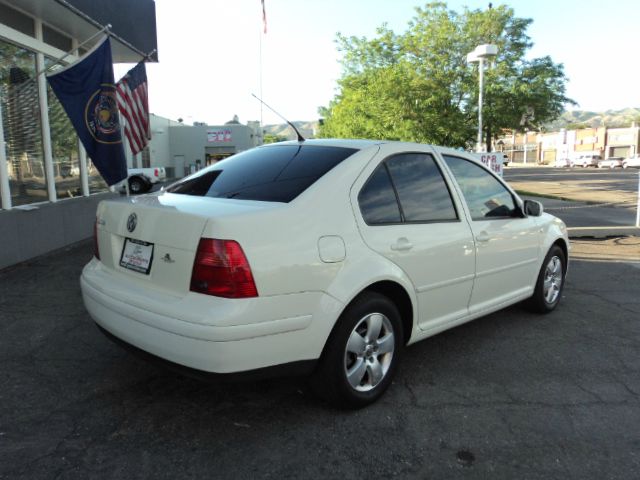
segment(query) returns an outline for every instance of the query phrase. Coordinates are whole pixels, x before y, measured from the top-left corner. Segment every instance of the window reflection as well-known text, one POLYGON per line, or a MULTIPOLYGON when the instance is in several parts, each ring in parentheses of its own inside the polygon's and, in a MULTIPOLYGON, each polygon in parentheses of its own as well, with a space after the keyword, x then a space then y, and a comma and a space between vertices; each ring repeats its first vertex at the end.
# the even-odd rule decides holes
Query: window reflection
MULTIPOLYGON (((79 172, 78 138, 72 125, 65 111, 49 85, 47 85, 48 106, 54 175, 57 197, 62 198, 80 196, 82 193, 79 172)), ((53 61, 45 58, 45 64, 47 68, 53 61)))
POLYGON ((365 222, 370 225, 392 223, 401 223, 401 217, 396 197, 386 169, 384 165, 380 165, 368 181, 361 191, 358 198, 361 211, 365 222))
POLYGON ((387 162, 391 176, 397 191, 406 222, 432 222, 457 220, 457 214, 454 208, 449 191, 439 170, 431 156, 419 153, 405 153, 390 158, 387 162))
POLYGON ((0 101, 2 105, 2 122, 5 137, 9 179, 12 205, 21 205, 48 200, 44 167, 37 83, 33 80, 36 71, 35 54, 25 49, 0 39, 0 101))

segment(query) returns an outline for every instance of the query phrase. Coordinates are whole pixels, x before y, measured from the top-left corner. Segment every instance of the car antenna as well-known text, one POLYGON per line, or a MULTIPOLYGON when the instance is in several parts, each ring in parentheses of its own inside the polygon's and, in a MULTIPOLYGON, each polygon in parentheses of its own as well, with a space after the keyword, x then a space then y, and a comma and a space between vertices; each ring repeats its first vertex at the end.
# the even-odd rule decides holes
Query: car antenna
POLYGON ((281 118, 290 126, 291 126, 297 135, 297 141, 299 142, 303 142, 306 140, 305 139, 301 134, 294 124, 288 120, 280 114, 267 104, 261 99, 254 94, 250 94, 259 101, 265 106, 281 118))

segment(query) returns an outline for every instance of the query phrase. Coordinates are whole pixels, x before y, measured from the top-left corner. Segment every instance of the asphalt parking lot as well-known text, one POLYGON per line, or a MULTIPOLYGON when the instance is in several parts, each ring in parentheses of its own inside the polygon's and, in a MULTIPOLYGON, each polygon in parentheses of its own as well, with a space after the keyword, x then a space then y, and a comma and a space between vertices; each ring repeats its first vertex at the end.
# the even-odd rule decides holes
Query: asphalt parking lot
POLYGON ((634 168, 623 169, 593 168, 555 168, 547 166, 526 166, 522 164, 512 164, 504 169, 504 178, 517 189, 530 187, 537 193, 545 193, 571 199, 576 201, 605 202, 621 206, 636 207, 638 198, 639 170, 634 168))
POLYGON ((209 384, 186 378, 141 361, 108 341, 95 327, 82 306, 78 282, 79 273, 92 254, 89 242, 0 272, 0 479, 296 478, 430 478, 636 479, 640 466, 640 306, 637 283, 640 273, 640 239, 632 238, 574 241, 570 274, 561 306, 549 316, 538 316, 516 306, 462 326, 412 346, 406 351, 397 380, 380 402, 364 410, 349 412, 333 410, 308 393, 303 380, 279 380, 242 384, 209 384))
POLYGON ((639 177, 638 169, 623 169, 554 168, 546 166, 531 167, 518 164, 504 169, 504 179, 525 198, 532 198, 543 203, 545 211, 561 218, 569 229, 569 234, 572 238, 589 236, 605 238, 609 237, 633 235, 640 236, 640 228, 635 226, 637 222, 639 177))

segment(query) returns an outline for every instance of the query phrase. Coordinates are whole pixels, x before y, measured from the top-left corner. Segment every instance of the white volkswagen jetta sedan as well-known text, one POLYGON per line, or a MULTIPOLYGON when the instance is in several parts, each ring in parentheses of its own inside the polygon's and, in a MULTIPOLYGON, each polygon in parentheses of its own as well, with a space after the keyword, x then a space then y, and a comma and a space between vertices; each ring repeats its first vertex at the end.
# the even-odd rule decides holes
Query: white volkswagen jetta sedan
POLYGON ((96 215, 95 257, 84 268, 80 282, 87 311, 109 337, 175 366, 216 374, 309 373, 320 394, 335 404, 357 408, 377 400, 391 383, 404 346, 523 300, 538 312, 552 312, 560 300, 567 267, 569 242, 564 222, 543 212, 540 203, 521 200, 508 185, 468 154, 450 149, 419 144, 353 140, 311 140, 274 144, 243 152, 198 172, 155 194, 100 202, 96 215))

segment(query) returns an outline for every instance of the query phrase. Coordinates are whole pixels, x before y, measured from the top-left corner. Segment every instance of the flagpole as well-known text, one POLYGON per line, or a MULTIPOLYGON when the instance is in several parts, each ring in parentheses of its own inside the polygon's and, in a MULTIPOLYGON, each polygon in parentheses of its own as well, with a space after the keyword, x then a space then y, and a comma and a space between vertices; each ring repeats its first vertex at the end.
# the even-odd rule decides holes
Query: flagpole
MULTIPOLYGON (((264 98, 263 92, 262 71, 262 39, 263 33, 261 30, 259 38, 260 38, 259 43, 259 82, 260 98, 264 98)), ((262 131, 263 125, 263 106, 261 102, 260 107, 260 127, 262 131)), ((261 131, 261 137, 262 133, 261 131)))
POLYGON ((157 52, 157 49, 153 49, 153 50, 148 53, 149 54, 143 55, 143 61, 150 60, 148 61, 152 61, 152 60, 151 56, 157 52))
MULTIPOLYGON (((263 88, 263 77, 262 54, 262 39, 263 35, 267 33, 267 20, 266 15, 265 0, 261 0, 262 14, 262 29, 260 33, 259 42, 259 83, 260 97, 264 99, 263 88)), ((263 106, 261 102, 260 109, 260 137, 262 138, 264 134, 263 131, 263 106)))

